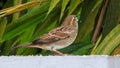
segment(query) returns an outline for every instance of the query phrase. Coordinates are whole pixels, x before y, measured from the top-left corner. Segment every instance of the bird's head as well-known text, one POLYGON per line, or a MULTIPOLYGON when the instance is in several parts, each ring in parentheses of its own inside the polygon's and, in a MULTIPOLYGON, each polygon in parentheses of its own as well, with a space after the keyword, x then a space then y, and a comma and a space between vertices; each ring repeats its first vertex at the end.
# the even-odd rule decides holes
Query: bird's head
POLYGON ((62 25, 65 26, 76 28, 78 28, 78 22, 76 21, 78 21, 75 15, 69 15, 71 16, 67 16, 64 21, 62 25))

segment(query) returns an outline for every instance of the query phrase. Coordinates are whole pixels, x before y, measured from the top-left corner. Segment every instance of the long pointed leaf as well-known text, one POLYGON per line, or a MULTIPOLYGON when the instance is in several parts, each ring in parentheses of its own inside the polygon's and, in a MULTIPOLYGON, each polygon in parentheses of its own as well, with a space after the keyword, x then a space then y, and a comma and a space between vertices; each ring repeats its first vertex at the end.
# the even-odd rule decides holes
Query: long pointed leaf
POLYGON ((112 53, 110 52, 114 52, 113 51, 120 43, 120 24, 116 26, 105 38, 101 43, 96 49, 94 52, 94 54, 105 54, 110 55, 112 53))

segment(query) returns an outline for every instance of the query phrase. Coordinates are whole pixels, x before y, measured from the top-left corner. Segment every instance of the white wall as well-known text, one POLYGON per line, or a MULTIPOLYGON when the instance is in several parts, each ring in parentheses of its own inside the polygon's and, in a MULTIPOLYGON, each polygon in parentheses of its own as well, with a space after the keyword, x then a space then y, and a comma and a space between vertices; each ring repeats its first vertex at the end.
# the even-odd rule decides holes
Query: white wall
POLYGON ((1 56, 0 59, 0 68, 120 68, 120 57, 100 56, 8 56, 10 57, 5 56, 1 56))

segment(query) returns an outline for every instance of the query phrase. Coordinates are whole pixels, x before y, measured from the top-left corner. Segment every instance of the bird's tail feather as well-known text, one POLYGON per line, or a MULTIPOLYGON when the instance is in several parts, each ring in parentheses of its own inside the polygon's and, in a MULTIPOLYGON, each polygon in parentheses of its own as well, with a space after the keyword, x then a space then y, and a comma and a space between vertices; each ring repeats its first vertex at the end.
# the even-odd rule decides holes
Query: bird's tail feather
POLYGON ((28 47, 32 44, 31 43, 27 43, 27 44, 20 45, 12 47, 12 49, 23 48, 28 47))

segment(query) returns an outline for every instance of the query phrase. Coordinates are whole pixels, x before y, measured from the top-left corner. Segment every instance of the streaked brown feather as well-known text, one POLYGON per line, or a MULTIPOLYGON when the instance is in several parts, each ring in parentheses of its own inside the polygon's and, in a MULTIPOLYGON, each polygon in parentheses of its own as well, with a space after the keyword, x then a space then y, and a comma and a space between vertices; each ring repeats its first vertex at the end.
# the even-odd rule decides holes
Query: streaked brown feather
POLYGON ((65 39, 69 37, 69 34, 64 32, 60 30, 58 30, 62 28, 58 28, 58 29, 50 31, 48 34, 44 34, 41 38, 40 36, 40 39, 33 41, 32 44, 44 44, 56 42, 60 40, 65 39), (56 33, 56 31, 57 31, 57 32, 56 33))

